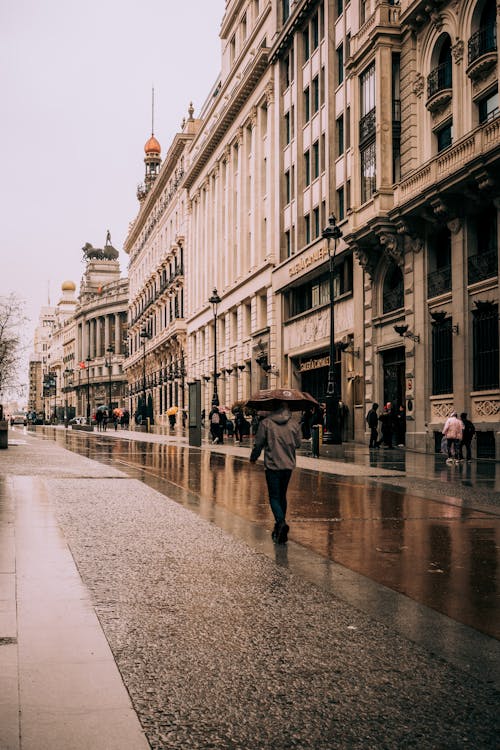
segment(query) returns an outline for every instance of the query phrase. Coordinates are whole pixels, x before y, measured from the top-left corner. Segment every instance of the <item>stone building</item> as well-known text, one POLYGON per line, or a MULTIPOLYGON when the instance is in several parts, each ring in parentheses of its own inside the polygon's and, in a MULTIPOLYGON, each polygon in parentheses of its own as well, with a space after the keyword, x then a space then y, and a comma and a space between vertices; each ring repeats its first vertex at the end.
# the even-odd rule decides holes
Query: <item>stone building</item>
POLYGON ((98 407, 126 408, 126 376, 122 367, 127 353, 127 329, 128 279, 121 278, 117 250, 111 246, 109 232, 103 249, 93 248, 88 242, 83 249, 86 267, 81 281, 78 302, 73 318, 74 332, 64 343, 64 356, 65 368, 73 374, 68 376, 67 387, 74 394, 73 399, 77 415, 86 416, 92 415, 98 407))

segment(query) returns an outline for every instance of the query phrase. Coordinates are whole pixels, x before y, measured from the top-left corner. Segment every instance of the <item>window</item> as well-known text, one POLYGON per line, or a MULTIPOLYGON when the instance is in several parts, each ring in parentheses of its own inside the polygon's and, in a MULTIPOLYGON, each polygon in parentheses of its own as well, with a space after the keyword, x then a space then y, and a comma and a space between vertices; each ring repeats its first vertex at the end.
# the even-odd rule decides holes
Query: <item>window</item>
POLYGON ((292 253, 291 250, 291 235, 289 230, 288 229, 285 233, 285 249, 286 257, 290 257, 292 253))
POLYGON ((230 61, 231 65, 234 62, 236 54, 236 41, 235 36, 233 36, 230 42, 230 61))
POLYGON ((310 185, 311 179, 311 167, 310 150, 307 150, 304 154, 304 178, 306 187, 310 185))
POLYGON ((241 25, 241 29, 242 37, 243 41, 246 40, 247 34, 247 17, 246 13, 245 13, 242 18, 241 25))
POLYGON ((369 200, 376 191, 376 158, 375 141, 361 151, 361 199, 363 203, 369 200))
POLYGON ((336 5, 337 17, 341 15, 343 12, 343 10, 344 0, 336 0, 336 5))
POLYGON ((479 122, 484 123, 496 117, 500 114, 499 103, 498 88, 492 93, 491 93, 478 103, 479 117, 479 122))
POLYGON ((344 78, 344 56, 343 45, 341 44, 337 49, 337 84, 339 85, 343 82, 344 78))
POLYGON ((285 172, 285 204, 289 204, 291 200, 291 187, 290 172, 289 170, 285 172))
POLYGON ((291 141, 290 115, 290 112, 286 112, 284 117, 285 129, 285 144, 289 144, 291 141))
POLYGON ((289 54, 285 57, 283 61, 284 75, 284 82, 285 88, 288 88, 294 79, 294 57, 293 50, 290 50, 289 54))
POLYGON ((310 51, 309 30, 309 26, 302 32, 303 48, 303 59, 305 63, 310 57, 310 51))
POLYGON ((498 314, 498 305, 488 302, 477 302, 477 310, 473 311, 473 387, 475 391, 499 388, 499 337, 498 314))
POLYGON ((337 120, 336 123, 337 147, 337 154, 340 155, 344 153, 344 118, 342 114, 337 120))
POLYGON ((312 82, 312 111, 314 115, 319 109, 319 79, 317 75, 312 82))
POLYGON ((445 227, 436 231, 429 240, 429 272, 427 280, 427 292, 428 298, 432 298, 444 293, 451 291, 452 278, 451 275, 451 234, 449 228, 445 227))
POLYGON ((320 105, 323 105, 325 102, 325 70, 324 65, 321 69, 320 74, 320 105))
POLYGON ((315 238, 319 237, 320 233, 320 211, 319 207, 315 207, 313 210, 313 237, 315 238))
POLYGON ((345 212, 344 191, 344 187, 342 187, 337 190, 337 214, 340 221, 345 218, 345 212))
POLYGON ((318 47, 319 41, 319 19, 317 11, 311 21, 311 35, 312 49, 314 50, 318 47))
POLYGON ((289 18, 290 12, 290 5, 289 0, 282 0, 282 23, 285 23, 288 18, 289 18))
POLYGON ((304 122, 307 123, 310 119, 310 89, 308 85, 304 91, 303 101, 304 105, 304 122))
POLYGON ((361 108, 361 116, 363 117, 375 109, 375 65, 373 62, 360 76, 361 108))
POLYGON ((453 359, 452 336, 452 322, 451 318, 447 318, 442 321, 437 321, 432 323, 432 395, 438 395, 453 393, 453 359))
POLYGON ((310 215, 306 215, 304 218, 304 225, 305 243, 306 245, 310 243, 311 241, 311 230, 310 215))
MULTIPOLYGON (((330 299, 329 292, 329 276, 327 272, 319 277, 293 289, 290 293, 289 302, 289 313, 290 317, 295 316, 317 307, 329 304, 330 299)), ((352 291, 352 256, 349 257, 337 264, 334 269, 333 282, 335 298, 348 292, 352 291)))
POLYGON ((368 16, 369 10, 369 6, 370 0, 360 0, 360 25, 365 23, 366 20, 368 16))
POLYGON ((401 308, 404 304, 404 289, 403 276, 401 270, 398 266, 392 266, 385 275, 383 289, 383 314, 388 313, 401 308))
POLYGON ((453 123, 449 122, 437 131, 436 130, 437 151, 440 152, 445 149, 449 147, 452 143, 452 124, 453 123))
POLYGON ((312 176, 313 179, 318 179, 320 172, 320 164, 319 145, 319 141, 316 141, 313 145, 313 153, 312 176))
POLYGON ((469 245, 472 251, 468 258, 468 283, 471 284, 496 276, 498 272, 498 254, 497 247, 498 243, 497 220, 497 211, 493 204, 482 210, 475 219, 475 238, 476 242, 469 245))

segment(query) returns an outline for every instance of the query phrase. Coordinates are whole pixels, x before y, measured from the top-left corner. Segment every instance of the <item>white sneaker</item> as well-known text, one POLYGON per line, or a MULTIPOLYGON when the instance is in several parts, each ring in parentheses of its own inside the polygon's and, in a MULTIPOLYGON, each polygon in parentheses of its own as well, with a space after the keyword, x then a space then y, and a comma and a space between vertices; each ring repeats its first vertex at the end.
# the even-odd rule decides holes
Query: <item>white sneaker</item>
POLYGON ((450 465, 453 464, 454 460, 451 458, 447 458, 446 460, 446 464, 450 465))

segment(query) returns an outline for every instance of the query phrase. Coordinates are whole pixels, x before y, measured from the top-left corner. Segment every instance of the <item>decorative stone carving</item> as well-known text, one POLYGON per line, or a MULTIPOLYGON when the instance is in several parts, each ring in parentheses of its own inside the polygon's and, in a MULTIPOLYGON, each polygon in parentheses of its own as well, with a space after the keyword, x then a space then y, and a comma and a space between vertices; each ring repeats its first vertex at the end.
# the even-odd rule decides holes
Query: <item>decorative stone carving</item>
POLYGON ((400 267, 402 267, 404 262, 404 253, 402 249, 400 239, 397 234, 386 232, 379 233, 379 241, 384 248, 384 252, 387 257, 400 267))
POLYGON ((425 79, 422 74, 418 73, 415 78, 413 86, 413 92, 417 97, 421 97, 425 89, 425 79))
POLYGON ((249 116, 249 123, 251 128, 253 129, 256 127, 257 123, 257 107, 253 106, 250 111, 249 116))
POLYGON ((473 402, 474 414, 476 418, 484 418, 486 419, 494 417, 500 413, 500 398, 493 398, 491 399, 477 400, 473 402))
POLYGON ((266 85, 265 90, 265 94, 266 102, 268 106, 274 103, 274 85, 273 81, 269 81, 266 85))
POLYGON ((462 62, 464 53, 464 42, 461 40, 457 40, 456 44, 452 48, 452 53, 454 60, 456 64, 460 64, 462 62))
POLYGON ((451 233, 455 235, 459 232, 462 227, 462 223, 460 219, 458 218, 454 218, 447 222, 447 226, 451 233))
POLYGON ((403 248, 405 253, 419 253, 423 247, 424 243, 422 239, 417 234, 413 227, 404 220, 402 219, 395 222, 398 234, 402 236, 403 248))
POLYGON ((358 246, 354 246, 354 254, 359 263, 362 268, 369 276, 372 282, 374 275, 377 264, 377 259, 375 258, 373 253, 361 248, 358 246))
POLYGON ((446 420, 449 416, 452 409, 452 400, 448 401, 436 401, 432 402, 432 421, 442 421, 446 420))
POLYGON ((494 187, 495 183, 494 179, 491 176, 486 169, 474 175, 479 190, 483 192, 488 190, 494 187))

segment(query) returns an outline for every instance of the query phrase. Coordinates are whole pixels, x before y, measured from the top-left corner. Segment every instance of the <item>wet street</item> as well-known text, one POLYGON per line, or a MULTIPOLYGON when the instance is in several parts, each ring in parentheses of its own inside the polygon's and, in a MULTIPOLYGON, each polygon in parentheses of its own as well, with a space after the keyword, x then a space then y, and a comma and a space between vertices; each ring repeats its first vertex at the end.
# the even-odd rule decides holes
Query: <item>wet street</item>
MULTIPOLYGON (((429 499, 416 492, 367 480, 362 477, 348 478, 301 468, 295 471, 289 489, 290 539, 305 548, 477 630, 496 638, 500 638, 500 583, 499 579, 500 511, 496 507, 478 509, 452 496, 429 499)), ((185 445, 120 439, 120 436, 56 431, 55 438, 71 450, 120 469, 212 521, 225 519, 225 527, 238 534, 237 525, 227 519, 242 519, 255 527, 270 530, 272 526, 262 465, 249 465, 247 451, 240 450, 241 455, 191 449, 185 445)), ((491 484, 494 479, 489 465, 477 483, 491 484)), ((395 467, 398 458, 377 458, 377 463, 395 467)))
POLYGON ((470 471, 449 471, 429 458, 399 451, 372 457, 361 447, 347 450, 343 461, 311 458, 304 444, 290 488, 290 542, 274 546, 262 463, 249 465, 249 448, 231 445, 189 448, 180 436, 87 433, 57 428, 10 431, 8 449, 0 454, 0 749, 5 750, 328 750, 402 750, 497 750, 499 733, 500 645, 498 639, 498 492, 496 467, 474 465, 470 471))

